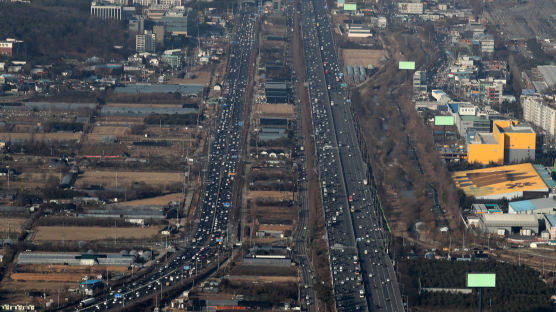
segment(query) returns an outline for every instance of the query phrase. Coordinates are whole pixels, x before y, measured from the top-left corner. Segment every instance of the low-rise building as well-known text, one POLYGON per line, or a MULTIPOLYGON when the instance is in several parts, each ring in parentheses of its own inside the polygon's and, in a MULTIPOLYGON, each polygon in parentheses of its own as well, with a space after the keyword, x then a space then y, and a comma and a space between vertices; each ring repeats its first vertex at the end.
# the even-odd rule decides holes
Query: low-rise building
POLYGON ((556 239, 556 214, 544 214, 543 217, 545 224, 546 230, 549 234, 550 235, 550 239, 556 239))
POLYGON ((536 216, 524 214, 525 215, 507 214, 480 214, 480 229, 487 233, 501 235, 501 236, 508 235, 526 234, 531 235, 538 233, 539 224, 536 216))
POLYGON ((509 203, 508 208, 508 214, 531 214, 536 216, 540 220, 542 220, 544 214, 556 214, 556 198, 552 197, 546 198, 541 198, 529 200, 515 201, 509 203))

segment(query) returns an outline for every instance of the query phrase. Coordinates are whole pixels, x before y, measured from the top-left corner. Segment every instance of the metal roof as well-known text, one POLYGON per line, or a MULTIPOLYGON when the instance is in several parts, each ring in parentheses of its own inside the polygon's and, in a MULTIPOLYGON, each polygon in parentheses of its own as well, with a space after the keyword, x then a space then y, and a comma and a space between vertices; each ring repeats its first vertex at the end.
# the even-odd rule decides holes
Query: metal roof
POLYGON ((543 165, 538 164, 534 164, 533 166, 543 180, 547 186, 552 188, 556 188, 556 183, 552 178, 548 172, 543 165))
POLYGON ((529 200, 525 200, 521 201, 511 202, 509 204, 512 209, 517 212, 528 211, 535 210, 536 208, 534 204, 529 200))
POLYGON ((130 84, 123 87, 116 87, 114 91, 115 93, 126 94, 156 93, 171 93, 178 92, 183 94, 194 95, 201 93, 205 86, 197 84, 178 85, 166 84, 162 85, 144 84, 130 84))
POLYGON ((480 217, 484 224, 489 227, 502 226, 506 227, 511 226, 523 226, 538 227, 538 220, 535 215, 527 214, 481 214, 480 217))
POLYGON ((555 227, 556 225, 556 215, 552 214, 544 214, 544 216, 550 225, 551 227, 555 227))

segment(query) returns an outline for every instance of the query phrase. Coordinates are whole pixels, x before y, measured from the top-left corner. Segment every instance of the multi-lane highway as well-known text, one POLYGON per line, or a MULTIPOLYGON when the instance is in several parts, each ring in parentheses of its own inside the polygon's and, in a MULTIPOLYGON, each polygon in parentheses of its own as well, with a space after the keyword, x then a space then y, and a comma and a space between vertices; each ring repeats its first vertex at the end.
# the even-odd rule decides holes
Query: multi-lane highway
POLYGON ((162 264, 157 272, 145 276, 130 284, 103 294, 87 301, 83 301, 79 310, 83 311, 106 310, 133 305, 135 301, 141 300, 148 296, 158 296, 168 287, 184 278, 195 276, 210 264, 223 259, 229 252, 227 227, 229 211, 233 205, 234 174, 238 169, 241 144, 241 138, 244 132, 242 123, 244 116, 246 90, 248 82, 254 42, 255 16, 253 8, 243 8, 239 14, 235 29, 235 38, 231 45, 227 81, 225 85, 226 95, 221 103, 220 112, 210 145, 206 177, 204 183, 205 187, 201 207, 200 220, 190 246, 179 246, 178 251, 171 257, 169 262, 162 264))
POLYGON ((322 190, 329 245, 330 264, 334 286, 334 294, 338 311, 366 310, 373 311, 405 311, 392 263, 387 251, 386 235, 381 216, 378 212, 377 202, 370 189, 370 179, 356 139, 357 135, 347 97, 347 92, 341 87, 342 76, 336 53, 336 49, 324 1, 320 0, 302 2, 302 27, 312 110, 319 174, 322 190))

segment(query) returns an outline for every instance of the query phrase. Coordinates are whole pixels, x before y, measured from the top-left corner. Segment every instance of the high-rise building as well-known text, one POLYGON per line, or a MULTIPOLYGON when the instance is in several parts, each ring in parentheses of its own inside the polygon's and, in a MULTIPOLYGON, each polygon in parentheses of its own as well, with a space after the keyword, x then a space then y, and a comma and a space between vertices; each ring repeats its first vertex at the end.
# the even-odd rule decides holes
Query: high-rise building
POLYGON ((188 15, 185 10, 181 9, 182 10, 172 10, 165 13, 161 20, 165 27, 165 32, 169 33, 173 35, 183 35, 188 36, 188 15))
POLYGON ((90 11, 91 16, 99 17, 105 19, 109 19, 122 20, 122 5, 116 5, 100 3, 92 2, 91 6, 90 11))
POLYGON ((130 20, 129 19, 129 24, 128 29, 129 27, 129 32, 135 34, 143 34, 144 32, 144 17, 142 16, 136 16, 136 17, 130 20))
POLYGON ((150 31, 144 30, 144 34, 140 34, 136 35, 136 51, 139 52, 155 52, 156 50, 156 35, 150 31))
POLYGON ((413 86, 414 96, 418 97, 419 96, 425 94, 426 96, 427 92, 427 80, 426 71, 417 71, 414 73, 413 80, 413 86))
POLYGON ((157 47, 161 48, 164 47, 165 28, 165 26, 163 25, 154 25, 153 28, 153 32, 156 36, 156 43, 157 47))
POLYGON ((521 97, 521 103, 523 110, 523 118, 527 121, 544 130, 549 136, 556 137, 556 101, 550 97, 544 97, 537 94, 535 95, 525 95, 521 97))

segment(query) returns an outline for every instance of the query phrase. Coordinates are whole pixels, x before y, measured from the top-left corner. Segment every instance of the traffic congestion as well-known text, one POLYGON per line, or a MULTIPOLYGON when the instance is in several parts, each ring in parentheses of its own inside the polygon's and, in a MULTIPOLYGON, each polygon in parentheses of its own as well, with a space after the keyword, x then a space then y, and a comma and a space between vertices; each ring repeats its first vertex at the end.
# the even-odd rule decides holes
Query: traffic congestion
POLYGON ((107 310, 129 306, 148 296, 161 296, 165 289, 186 278, 193 278, 211 264, 224 260, 231 247, 228 235, 228 215, 233 204, 232 195, 234 176, 237 171, 240 151, 240 142, 243 131, 244 104, 254 40, 255 19, 254 8, 246 7, 240 12, 236 27, 236 37, 231 45, 227 84, 223 87, 227 92, 220 104, 220 114, 214 130, 214 137, 210 147, 202 205, 198 226, 190 245, 180 246, 157 271, 142 278, 96 297, 83 300, 78 307, 66 309, 82 311, 107 310))
POLYGON ((313 122, 319 172, 329 245, 330 268, 333 280, 334 294, 338 311, 366 310, 371 311, 404 311, 404 306, 391 260, 388 254, 385 225, 379 211, 379 204, 370 187, 372 178, 367 172, 367 166, 364 162, 357 141, 357 136, 346 90, 342 86, 343 74, 338 63, 336 49, 327 14, 327 8, 323 0, 303 1, 302 15, 305 58, 307 66, 313 122))

